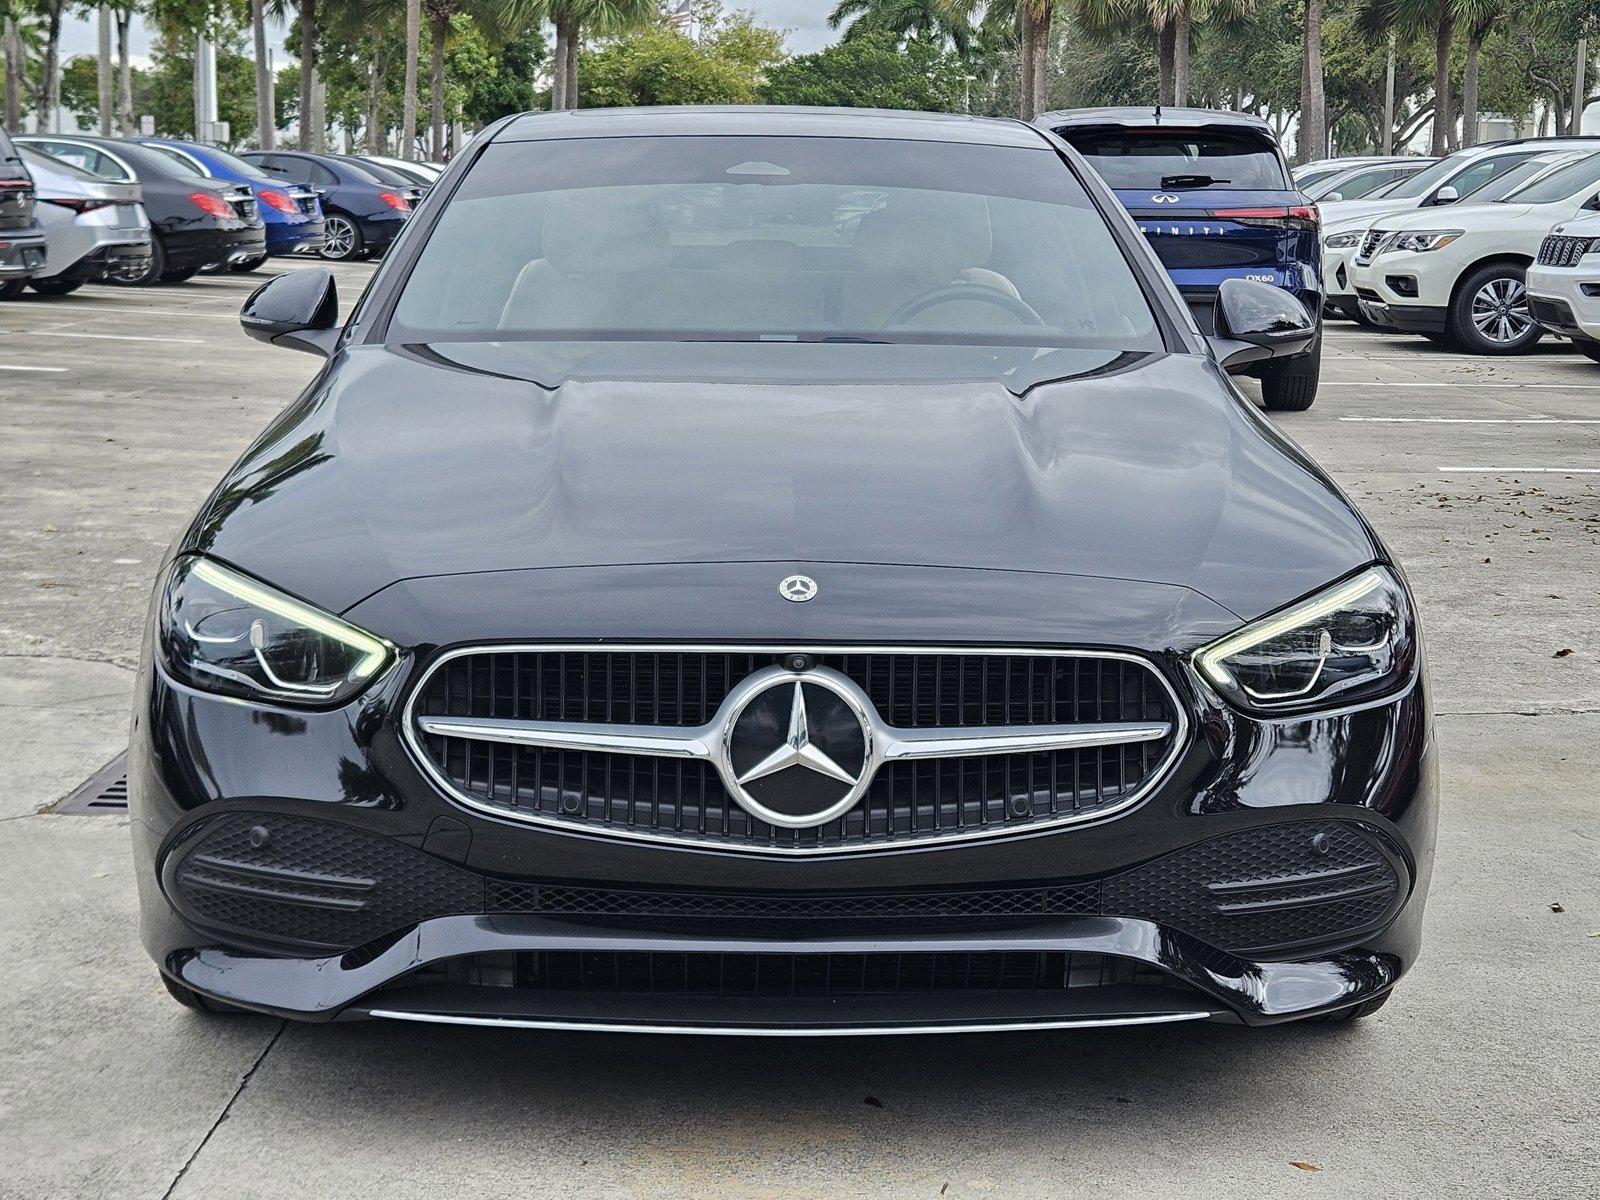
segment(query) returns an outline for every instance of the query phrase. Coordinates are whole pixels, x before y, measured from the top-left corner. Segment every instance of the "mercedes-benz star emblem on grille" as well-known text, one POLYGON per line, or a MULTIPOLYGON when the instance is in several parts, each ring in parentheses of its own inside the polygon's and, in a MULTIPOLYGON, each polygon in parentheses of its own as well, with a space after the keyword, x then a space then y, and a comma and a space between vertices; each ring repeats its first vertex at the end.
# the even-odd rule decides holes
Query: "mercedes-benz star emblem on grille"
POLYGON ((745 809, 770 824, 788 828, 804 828, 824 824, 850 808, 865 789, 869 776, 872 734, 861 700, 824 675, 800 680, 786 674, 747 696, 727 727, 724 750, 736 797, 745 809))
POLYGON ((1180 198, 1178 195, 1170 194, 1155 194, 1151 196, 1152 203, 1163 204, 1174 204, 1179 202, 1180 198))
POLYGON ((818 594, 818 586, 815 580, 805 575, 796 574, 785 577, 779 584, 780 595, 791 602, 802 603, 810 600, 818 594))

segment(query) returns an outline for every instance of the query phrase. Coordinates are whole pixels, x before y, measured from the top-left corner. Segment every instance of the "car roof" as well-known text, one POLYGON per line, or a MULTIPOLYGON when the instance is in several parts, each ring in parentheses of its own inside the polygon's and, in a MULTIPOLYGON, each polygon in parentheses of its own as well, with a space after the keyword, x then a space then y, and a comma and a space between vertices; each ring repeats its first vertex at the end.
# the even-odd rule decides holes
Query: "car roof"
POLYGON ((700 106, 569 110, 555 113, 527 113, 514 117, 494 135, 494 142, 646 136, 778 136, 928 141, 1050 149, 1040 132, 1017 120, 892 110, 771 106, 700 106))
POLYGON ((1034 124, 1054 130, 1068 127, 1106 125, 1134 128, 1187 127, 1199 125, 1236 127, 1271 133, 1271 128, 1265 120, 1252 114, 1234 111, 1181 107, 1141 106, 1127 106, 1058 110, 1042 114, 1034 119, 1034 124))

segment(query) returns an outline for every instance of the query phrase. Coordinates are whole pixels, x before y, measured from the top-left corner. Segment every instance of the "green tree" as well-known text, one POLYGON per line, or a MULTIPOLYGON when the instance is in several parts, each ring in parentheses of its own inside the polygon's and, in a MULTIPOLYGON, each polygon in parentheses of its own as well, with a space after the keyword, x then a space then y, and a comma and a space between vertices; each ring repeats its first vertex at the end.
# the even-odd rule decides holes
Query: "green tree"
POLYGON ((773 67, 761 92, 764 101, 771 104, 873 107, 929 111, 961 111, 968 70, 958 55, 916 38, 901 47, 889 38, 861 38, 839 42, 819 52, 795 57, 773 67))
POLYGON ((660 26, 608 41, 586 56, 580 98, 583 104, 603 106, 640 105, 745 104, 758 103, 766 71, 782 59, 782 32, 755 25, 749 14, 736 14, 721 28, 705 31, 697 42, 676 29, 660 26))
POLYGON ((553 64, 551 108, 558 110, 577 108, 580 100, 578 62, 582 36, 614 35, 648 25, 657 14, 656 0, 513 0, 518 6, 519 16, 536 16, 553 24, 556 35, 553 64))

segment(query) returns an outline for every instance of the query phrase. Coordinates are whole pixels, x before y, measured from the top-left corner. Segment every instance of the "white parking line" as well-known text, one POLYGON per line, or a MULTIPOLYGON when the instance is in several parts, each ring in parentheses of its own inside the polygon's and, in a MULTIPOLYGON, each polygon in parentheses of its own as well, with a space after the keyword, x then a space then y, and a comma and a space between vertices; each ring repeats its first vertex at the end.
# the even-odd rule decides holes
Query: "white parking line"
POLYGON ((1562 467, 1490 466, 1440 466, 1436 469, 1442 473, 1481 473, 1504 474, 1600 474, 1600 468, 1562 467))
POLYGON ((73 319, 86 319, 103 313, 114 314, 154 315, 222 319, 235 317, 233 312, 209 313, 190 310, 136 307, 104 307, 96 304, 84 305, 70 305, 55 304, 48 306, 42 305, 30 310, 11 308, 6 311, 7 316, 39 315, 60 318, 68 315, 73 319))
POLYGON ((7 371, 53 373, 64 373, 67 368, 0 364, 0 370, 7 371))
POLYGON ((10 336, 25 336, 123 341, 202 345, 207 343, 202 339, 177 338, 128 335, 100 334, 94 333, 18 330, 8 332, 10 336))
POLYGON ((1347 417, 1338 418, 1341 422, 1364 423, 1476 424, 1491 425, 1600 425, 1600 419, 1576 419, 1541 417, 1515 418, 1462 418, 1420 417, 1347 417))
POLYGON ((1320 387, 1373 387, 1418 389, 1427 388, 1460 388, 1521 390, 1534 389, 1554 389, 1574 391, 1600 390, 1600 384, 1562 383, 1528 383, 1497 381, 1478 382, 1467 380, 1448 382, 1399 381, 1395 380, 1377 381, 1344 381, 1322 380, 1320 387))

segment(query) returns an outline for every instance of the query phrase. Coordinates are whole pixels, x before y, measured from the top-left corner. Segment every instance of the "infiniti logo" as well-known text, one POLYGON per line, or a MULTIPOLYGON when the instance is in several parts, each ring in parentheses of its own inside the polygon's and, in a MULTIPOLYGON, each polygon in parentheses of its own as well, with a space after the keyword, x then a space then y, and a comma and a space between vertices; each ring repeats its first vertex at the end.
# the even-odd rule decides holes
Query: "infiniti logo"
POLYGON ((1174 204, 1179 202, 1180 198, 1178 195, 1170 194, 1155 194, 1151 196, 1152 203, 1163 204, 1174 204))

